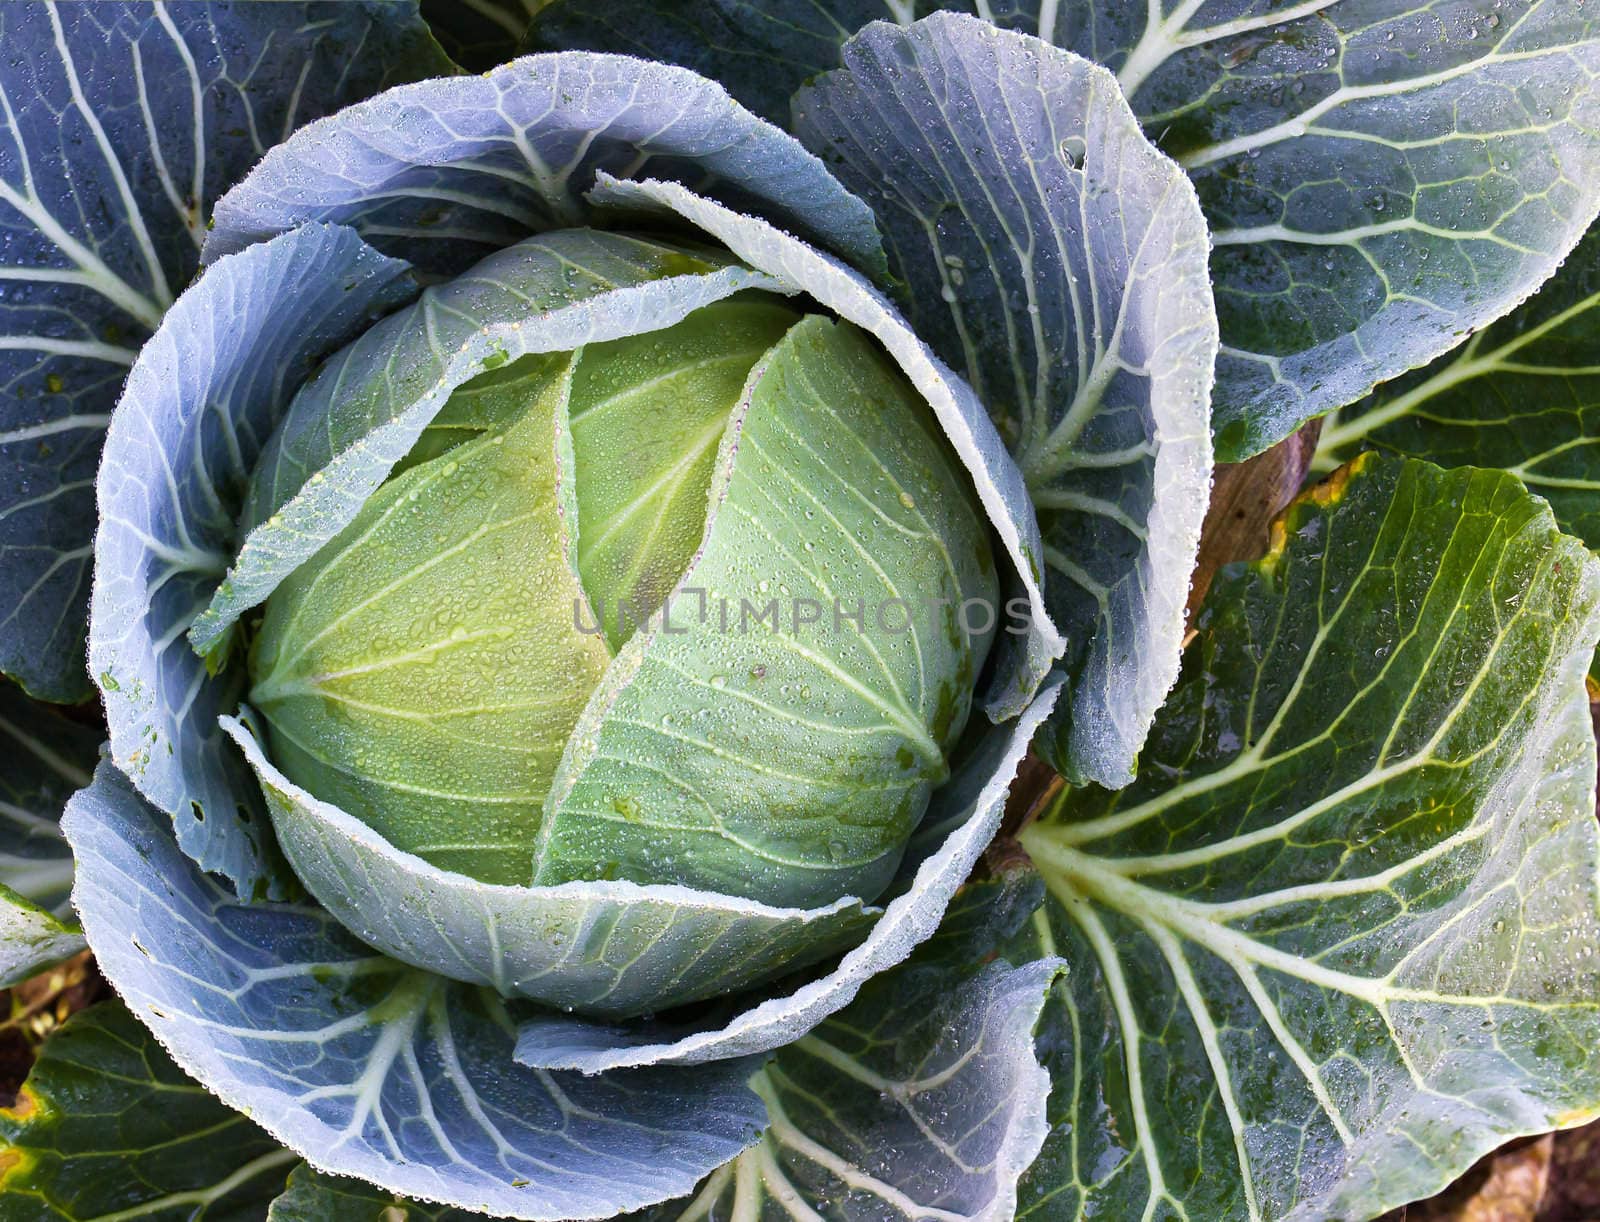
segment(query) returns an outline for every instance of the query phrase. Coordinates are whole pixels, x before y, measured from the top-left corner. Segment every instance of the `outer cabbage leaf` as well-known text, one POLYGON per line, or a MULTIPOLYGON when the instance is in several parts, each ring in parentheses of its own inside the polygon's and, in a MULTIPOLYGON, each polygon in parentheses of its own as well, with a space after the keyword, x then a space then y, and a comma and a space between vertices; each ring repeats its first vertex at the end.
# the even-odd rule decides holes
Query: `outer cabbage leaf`
POLYGON ((0 987, 8 987, 81 950, 85 946, 68 901, 74 871, 70 850, 57 825, 68 797, 87 782, 99 757, 100 732, 27 698, 18 688, 0 680, 0 738, 7 764, 0 772, 0 987))
POLYGON ((381 256, 346 228, 311 225, 216 265, 177 301, 140 355, 108 434, 99 480, 101 526, 96 539, 90 665, 104 698, 113 758, 146 797, 173 817, 180 845, 205 869, 226 875, 244 895, 275 888, 276 858, 254 781, 216 724, 219 714, 236 710, 245 682, 241 668, 212 677, 184 635, 211 598, 233 552, 235 523, 251 470, 300 381, 316 363, 415 291, 404 263, 381 256))
POLYGON ((0 669, 43 698, 71 701, 90 695, 82 651, 94 520, 94 478, 109 413, 136 353, 196 269, 211 202, 270 147, 301 124, 395 82, 451 71, 410 2, 393 3, 280 3, 267 5, 15 4, 0 7, 0 38, 8 57, 0 76, 0 279, 0 381, 7 387, 0 436, 0 669))
POLYGON ((1592 229, 1554 277, 1516 312, 1472 336, 1464 346, 1428 366, 1382 386, 1368 398, 1342 412, 1324 428, 1312 469, 1329 470, 1365 446, 1417 457, 1446 466, 1469 465, 1506 468, 1550 504, 1562 529, 1600 548, 1600 229, 1592 229))
POLYGON ((697 1064, 781 1048, 848 1005, 869 980, 900 963, 935 930, 956 892, 1000 827, 1009 786, 1036 730, 1048 716, 1062 688, 1059 678, 1050 680, 1030 707, 1016 721, 987 731, 935 797, 912 841, 891 898, 871 931, 826 973, 751 1005, 736 1001, 733 1017, 717 1016, 688 1027, 635 1023, 626 1028, 602 1026, 541 1013, 525 1022, 516 1049, 516 1058, 525 1065, 596 1073, 622 1067, 657 1064, 697 1064))
POLYGON ((1374 385, 1442 355, 1466 332, 1505 314, 1551 274, 1600 209, 1600 116, 1594 79, 1600 71, 1600 36, 1593 11, 1568 0, 1414 0, 1375 7, 1364 0, 1305 0, 1268 6, 1228 0, 1171 0, 1108 5, 1091 0, 851 4, 832 27, 801 0, 709 0, 691 17, 662 15, 680 6, 634 0, 561 0, 541 16, 535 37, 549 45, 630 51, 692 65, 727 84, 742 101, 781 123, 788 117, 782 100, 808 77, 839 64, 839 49, 865 8, 902 23, 929 7, 970 10, 1110 66, 1152 139, 1193 177, 1216 241, 1211 264, 1223 344, 1213 405, 1219 457, 1232 462, 1264 449, 1309 419, 1362 397, 1374 385))
MULTIPOLYGON (((1219 451, 1231 460, 1262 450, 1312 417, 1359 398, 1375 384, 1441 355, 1465 332, 1505 314, 1553 272, 1600 210, 1600 103, 1593 83, 1600 72, 1600 29, 1593 14, 1562 0, 1459 0, 1445 5, 1406 3, 1375 10, 1358 0, 1291 5, 1282 12, 1241 15, 1235 5, 1165 5, 1162 22, 1140 26, 1122 51, 1098 46, 1158 142, 1193 176, 1214 235, 1212 270, 1223 339, 1214 409, 1219 451)), ((1088 4, 1074 14, 1051 36, 1071 45, 1094 27, 1088 4)))
POLYGON ((750 207, 872 272, 881 271, 883 256, 871 213, 793 139, 737 106, 720 86, 682 69, 617 56, 573 54, 525 57, 481 76, 436 80, 394 89, 302 131, 270 152, 219 204, 205 251, 206 262, 309 221, 348 223, 379 248, 435 273, 456 273, 490 252, 539 231, 585 223, 584 195, 600 172, 681 179, 732 205, 750 207))
POLYGON ((13 1106, 0 1112, 0 1217, 11 1222, 82 1222, 110 1218, 205 1218, 209 1222, 252 1222, 282 1187, 285 1171, 296 1159, 243 1115, 224 1105, 179 1070, 146 1029, 117 1001, 109 1001, 73 1015, 47 1040, 13 1106))
POLYGON ((679 886, 645 886, 625 881, 567 883, 556 887, 494 885, 438 867, 394 847, 359 819, 305 792, 279 773, 249 732, 230 718, 224 723, 257 774, 285 854, 307 886, 343 924, 380 949, 411 965, 564 1009, 625 1016, 651 1012, 753 985, 827 956, 859 940, 876 912, 849 898, 818 909, 783 909, 679 886), (373 896, 407 895, 404 904, 373 904, 373 896))
POLYGON ((850 1007, 781 1050, 752 1081, 767 1103, 771 1123, 761 1143, 710 1177, 690 1200, 648 1211, 650 1222, 683 1222, 710 1217, 813 1220, 819 1217, 868 1218, 885 1222, 1011 1218, 1016 1210, 1018 1181, 1046 1138, 1045 1104, 1051 1083, 1035 1051, 1034 1034, 1061 963, 1046 958, 1016 966, 974 958, 969 951, 989 949, 1030 912, 1016 889, 985 882, 965 892, 938 935, 901 966, 872 979, 850 1007))
POLYGON ((1065 643, 1043 606, 1041 548, 1037 521, 1019 471, 973 391, 937 357, 866 278, 837 259, 794 238, 760 217, 740 214, 675 182, 621 181, 603 173, 589 200, 628 212, 678 216, 712 236, 748 266, 771 277, 790 291, 802 293, 875 337, 930 406, 959 458, 972 476, 979 499, 1013 565, 1026 597, 1027 633, 1017 637, 1003 632, 995 647, 1002 655, 985 704, 992 718, 1003 721, 1024 709, 1065 643))
POLYGON ((1111 74, 1077 57, 967 17, 939 13, 904 30, 879 22, 845 44, 844 69, 802 89, 794 101, 795 130, 878 214, 907 318, 937 353, 965 376, 1017 458, 1041 522, 1049 610, 1071 644, 1072 694, 1043 743, 1052 764, 1072 779, 1123 785, 1160 703, 1177 675, 1189 576, 1194 566, 1211 468, 1209 400, 1218 335, 1207 273, 1207 231, 1194 191, 1180 169, 1145 141, 1111 74))
POLYGON ((455 984, 372 953, 320 909, 288 904, 241 904, 184 858, 159 815, 106 763, 72 803, 63 824, 81 865, 73 897, 101 970, 182 1067, 225 1103, 243 1110, 279 1140, 324 1171, 380 1181, 392 1191, 483 1212, 528 1219, 600 1218, 680 1193, 751 1143, 763 1123, 763 1105, 743 1082, 754 1066, 738 1061, 691 1069, 649 1069, 596 1077, 525 1070, 510 1060, 518 1012, 491 990, 455 984))
POLYGON ((303 1163, 289 1173, 287 1189, 271 1202, 265 1222, 475 1222, 483 1215, 446 1206, 425 1205, 400 1197, 362 1181, 326 1175, 303 1163))
POLYGON ((1363 1218, 1440 1189, 1508 1137, 1580 1122, 1600 1111, 1600 837, 1594 819, 1595 744, 1583 674, 1600 630, 1600 564, 1508 475, 1367 457, 1291 507, 1265 560, 1224 570, 1211 587, 1180 682, 1154 729, 1137 783, 1122 791, 1068 790, 1019 836, 1050 893, 1007 956, 1060 955, 1074 965, 1040 1036, 1053 1079, 1052 1135, 1025 1182, 1021 1218, 1184 1214, 1207 1218, 1363 1218))

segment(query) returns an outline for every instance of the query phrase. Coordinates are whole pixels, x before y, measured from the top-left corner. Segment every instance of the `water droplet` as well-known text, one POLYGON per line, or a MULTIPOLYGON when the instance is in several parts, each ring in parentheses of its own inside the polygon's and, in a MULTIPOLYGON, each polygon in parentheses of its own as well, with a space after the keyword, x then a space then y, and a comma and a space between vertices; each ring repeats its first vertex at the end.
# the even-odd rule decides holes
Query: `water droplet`
POLYGON ((1233 69, 1241 66, 1252 58, 1263 42, 1258 39, 1247 39, 1238 45, 1225 51, 1219 58, 1220 66, 1226 69, 1233 69))

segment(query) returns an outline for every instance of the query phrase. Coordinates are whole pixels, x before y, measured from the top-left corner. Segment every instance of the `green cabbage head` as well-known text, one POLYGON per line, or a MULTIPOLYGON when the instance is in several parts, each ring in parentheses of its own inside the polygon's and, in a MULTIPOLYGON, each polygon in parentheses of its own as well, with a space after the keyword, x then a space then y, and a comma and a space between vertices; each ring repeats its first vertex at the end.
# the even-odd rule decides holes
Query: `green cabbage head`
MULTIPOLYGON (((250 702, 266 723, 272 760, 298 786, 364 821, 393 845, 448 870, 511 886, 599 879, 678 884, 799 908, 879 895, 889 883, 965 726, 996 621, 997 586, 987 524, 967 477, 926 404, 874 341, 857 327, 766 292, 706 304, 665 329, 499 363, 455 389, 409 451, 348 524, 272 593, 250 652, 250 702)), ((635 234, 576 229, 543 234, 525 249, 553 279, 603 260, 635 280, 713 272, 725 258, 635 234)))

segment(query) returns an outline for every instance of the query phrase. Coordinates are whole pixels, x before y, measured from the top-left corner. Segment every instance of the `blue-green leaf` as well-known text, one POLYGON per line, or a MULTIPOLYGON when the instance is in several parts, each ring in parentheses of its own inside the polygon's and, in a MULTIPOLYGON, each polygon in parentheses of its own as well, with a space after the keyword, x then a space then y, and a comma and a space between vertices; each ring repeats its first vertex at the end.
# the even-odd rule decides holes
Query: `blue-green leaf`
POLYGON ((1207 230, 1194 192, 1181 170, 1146 141, 1109 72, 1073 55, 955 14, 938 14, 905 29, 879 22, 845 44, 843 68, 800 90, 794 101, 795 130, 878 214, 906 314, 919 335, 968 380, 1021 466, 1043 535, 1047 606, 1068 640, 1072 693, 1046 743, 1053 764, 1071 778, 1125 784, 1156 710, 1176 677, 1186 598, 1211 478, 1209 399, 1218 336, 1207 271, 1207 230))
POLYGON ((13 1106, 0 1112, 0 1216, 6 1222, 94 1222, 109 1219, 191 1220, 209 1222, 254 1222, 280 1189, 295 1158, 247 1118, 217 1100, 175 1066, 151 1034, 114 999, 73 1015, 47 1039, 13 1106))
POLYGON ((870 209, 842 188, 798 142, 737 106, 720 86, 682 69, 615 56, 576 53, 522 58, 482 76, 438 80, 392 89, 280 144, 219 203, 205 252, 206 262, 311 220, 352 225, 377 247, 435 273, 452 273, 532 233, 586 223, 583 196, 600 172, 681 179, 732 205, 750 207, 872 272, 881 270, 883 256, 870 209))
POLYGON ((627 51, 696 67, 777 123, 788 120, 787 96, 815 73, 838 66, 841 44, 869 17, 905 22, 930 8, 968 10, 1110 66, 1151 138, 1190 172, 1215 237, 1211 266, 1222 330, 1213 416, 1219 457, 1234 462, 1288 435, 1306 420, 1363 397, 1374 385, 1438 357, 1469 331, 1509 311, 1551 274, 1600 210, 1600 126, 1594 111, 1600 60, 1600 17, 1574 0, 1305 0, 1296 3, 1242 4, 1235 0, 1158 0, 1109 4, 1101 0, 884 0, 823 6, 804 0, 706 0, 689 11, 666 0, 560 0, 540 16, 533 38, 539 45, 627 51))
POLYGON ((679 1194, 753 1141, 765 1120, 763 1105, 744 1083, 753 1066, 740 1060, 693 1068, 646 1069, 594 1077, 527 1070, 511 1060, 519 1010, 490 990, 456 984, 373 953, 320 909, 287 904, 240 904, 181 855, 161 814, 147 806, 111 766, 102 764, 93 786, 75 797, 63 824, 80 864, 74 899, 101 970, 184 1070, 322 1170, 381 1182, 390 1192, 523 1219, 601 1218, 679 1194))
POLYGON ((40 697, 74 702, 91 694, 82 661, 95 505, 94 478, 108 416, 141 344, 196 270, 211 202, 271 146, 300 125, 387 85, 452 70, 407 0, 394 3, 156 4, 7 4, 0 7, 0 251, 0 382, 8 388, 0 414, 0 668, 40 697))
POLYGON ((97 539, 89 665, 104 698, 113 757, 146 797, 172 816, 183 848, 206 869, 225 874, 246 896, 273 883, 275 856, 255 782, 216 724, 218 714, 236 710, 245 683, 242 668, 213 677, 188 644, 187 629, 213 596, 234 549, 235 524, 251 469, 303 376, 321 359, 415 291, 404 264, 377 254, 347 228, 310 226, 217 264, 180 298, 141 353, 108 434, 98 483, 102 521, 97 539))
POLYGON ((1026 1180, 1021 1217, 1366 1218, 1439 1190, 1507 1138, 1580 1122, 1600 1111, 1600 832, 1594 819, 1595 743, 1583 676, 1600 630, 1600 563, 1508 474, 1365 456, 1290 508, 1264 561, 1220 573, 1200 614, 1180 682, 1158 720, 1133 787, 1067 791, 1019 836, 1049 894, 1007 956, 1059 955, 1073 965, 1040 1036, 1053 1079, 1050 1138, 1026 1180))
POLYGON ((649 1212, 652 1222, 683 1222, 710 1217, 815 1220, 818 1216, 903 1222, 997 1219, 1014 1217, 1020 1178, 1045 1141, 1049 1075, 1040 1064, 1033 1038, 1053 982, 1064 968, 1058 960, 1040 959, 1017 966, 969 957, 971 949, 991 949, 1028 910, 1012 886, 990 882, 967 889, 942 932, 904 964, 872 979, 851 1006, 782 1049, 752 1081, 768 1105, 770 1125, 761 1143, 709 1177, 692 1198, 649 1212))
POLYGON ((57 824, 68 799, 74 791, 88 782, 98 758, 102 732, 27 697, 15 686, 0 680, 0 749, 7 763, 0 771, 0 987, 8 987, 84 948, 68 899, 74 871, 71 854, 57 824))

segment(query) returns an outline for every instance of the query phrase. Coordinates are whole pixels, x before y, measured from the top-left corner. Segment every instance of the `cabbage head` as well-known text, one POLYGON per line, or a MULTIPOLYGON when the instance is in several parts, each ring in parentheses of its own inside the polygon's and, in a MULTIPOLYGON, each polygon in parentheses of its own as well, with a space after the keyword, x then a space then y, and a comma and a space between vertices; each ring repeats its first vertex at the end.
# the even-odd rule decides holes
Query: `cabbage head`
MULTIPOLYGON (((251 646, 249 703, 268 726, 269 756, 303 790, 361 819, 391 844, 443 870, 513 887, 601 879, 677 884, 793 907, 826 906, 846 894, 874 900, 888 885, 961 736, 994 629, 997 588, 986 523, 968 478, 914 388, 860 329, 764 295, 704 305, 668 328, 513 361, 462 383, 348 525, 272 592, 251 646)), ((626 234, 576 228, 528 239, 467 274, 492 275, 517 260, 529 294, 552 293, 572 269, 604 265, 612 280, 714 272, 721 260, 626 234)))

